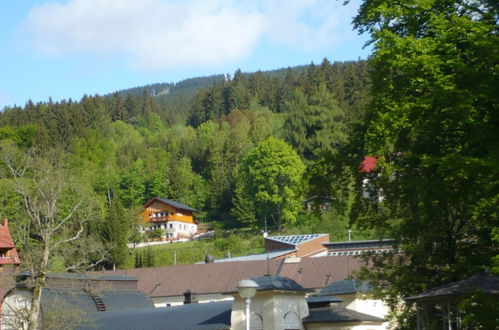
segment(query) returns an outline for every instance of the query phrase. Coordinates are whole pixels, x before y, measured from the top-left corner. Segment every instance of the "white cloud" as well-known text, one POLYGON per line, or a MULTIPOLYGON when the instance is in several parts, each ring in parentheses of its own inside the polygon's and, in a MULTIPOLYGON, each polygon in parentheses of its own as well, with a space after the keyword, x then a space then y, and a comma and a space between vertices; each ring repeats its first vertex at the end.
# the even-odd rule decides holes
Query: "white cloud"
POLYGON ((350 15, 344 14, 352 9, 341 6, 340 1, 328 0, 263 0, 259 1, 243 0, 224 1, 218 0, 70 0, 65 3, 48 2, 32 9, 23 25, 23 30, 27 32, 35 48, 44 53, 54 55, 70 53, 83 53, 106 57, 122 56, 134 67, 141 70, 160 70, 170 68, 219 64, 239 60, 250 54, 264 37, 274 43, 282 44, 301 51, 313 51, 328 48, 350 32, 350 15))
POLYGON ((266 30, 272 40, 294 48, 298 48, 306 52, 314 52, 324 50, 334 46, 338 46, 341 42, 356 36, 356 32, 352 31, 351 19, 355 15, 356 5, 353 3, 347 6, 343 6, 342 1, 328 0, 267 0, 265 9, 267 20, 266 30))

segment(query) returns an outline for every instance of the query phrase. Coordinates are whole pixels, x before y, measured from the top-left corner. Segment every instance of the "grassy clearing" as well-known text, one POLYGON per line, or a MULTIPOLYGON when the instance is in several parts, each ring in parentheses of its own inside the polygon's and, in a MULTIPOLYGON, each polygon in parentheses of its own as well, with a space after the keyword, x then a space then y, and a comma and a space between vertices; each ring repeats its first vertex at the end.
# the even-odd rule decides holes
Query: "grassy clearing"
POLYGON ((217 233, 215 238, 198 241, 183 242, 151 246, 135 249, 133 256, 129 262, 128 268, 146 267, 150 267, 172 265, 191 264, 204 261, 206 255, 210 255, 217 259, 251 254, 264 253, 263 238, 260 234, 246 233, 236 233, 223 234, 217 233))

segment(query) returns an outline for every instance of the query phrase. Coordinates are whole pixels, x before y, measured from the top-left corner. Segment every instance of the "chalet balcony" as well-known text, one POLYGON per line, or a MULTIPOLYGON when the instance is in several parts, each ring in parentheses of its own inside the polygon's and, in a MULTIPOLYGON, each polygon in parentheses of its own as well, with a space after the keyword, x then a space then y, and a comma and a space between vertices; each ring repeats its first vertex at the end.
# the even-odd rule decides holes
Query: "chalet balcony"
POLYGON ((18 264, 19 262, 19 261, 17 257, 13 257, 4 255, 0 255, 0 265, 9 264, 18 264))
POLYGON ((150 221, 155 223, 158 222, 175 221, 179 221, 189 223, 194 223, 192 216, 178 215, 167 215, 169 216, 153 217, 149 217, 150 221))

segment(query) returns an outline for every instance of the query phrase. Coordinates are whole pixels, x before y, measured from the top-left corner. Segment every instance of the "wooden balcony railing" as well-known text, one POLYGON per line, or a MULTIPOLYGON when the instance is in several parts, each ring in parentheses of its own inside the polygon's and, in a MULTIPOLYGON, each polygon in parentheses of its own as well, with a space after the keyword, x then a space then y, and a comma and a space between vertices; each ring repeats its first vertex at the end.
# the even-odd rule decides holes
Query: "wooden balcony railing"
POLYGON ((193 217, 192 216, 178 215, 168 215, 170 216, 156 217, 151 217, 149 218, 151 222, 156 222, 175 221, 179 221, 189 223, 194 223, 193 217))

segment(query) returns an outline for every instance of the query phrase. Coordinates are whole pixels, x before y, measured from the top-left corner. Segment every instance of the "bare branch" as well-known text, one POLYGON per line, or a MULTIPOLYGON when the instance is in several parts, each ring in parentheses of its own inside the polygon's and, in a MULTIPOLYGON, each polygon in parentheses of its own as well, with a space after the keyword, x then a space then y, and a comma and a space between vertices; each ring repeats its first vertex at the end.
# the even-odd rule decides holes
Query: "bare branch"
POLYGON ((80 224, 80 228, 76 234, 72 237, 61 241, 56 242, 53 246, 55 248, 56 248, 61 245, 65 243, 71 242, 79 238, 82 233, 83 233, 84 229, 83 224, 85 222, 81 222, 80 224))

